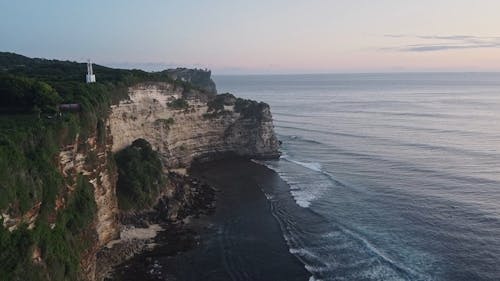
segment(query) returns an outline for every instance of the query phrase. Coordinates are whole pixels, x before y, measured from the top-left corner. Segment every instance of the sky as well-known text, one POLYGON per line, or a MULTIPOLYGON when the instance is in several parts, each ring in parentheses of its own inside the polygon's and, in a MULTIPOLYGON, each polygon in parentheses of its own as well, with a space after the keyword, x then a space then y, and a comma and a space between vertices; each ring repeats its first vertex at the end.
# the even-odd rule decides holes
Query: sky
POLYGON ((91 59, 97 63, 116 67, 155 70, 180 66, 212 69, 215 74, 324 73, 442 71, 500 71, 500 0, 246 0, 88 0, 84 1, 52 0, 0 0, 0 51, 16 52, 27 56, 82 61, 91 59))

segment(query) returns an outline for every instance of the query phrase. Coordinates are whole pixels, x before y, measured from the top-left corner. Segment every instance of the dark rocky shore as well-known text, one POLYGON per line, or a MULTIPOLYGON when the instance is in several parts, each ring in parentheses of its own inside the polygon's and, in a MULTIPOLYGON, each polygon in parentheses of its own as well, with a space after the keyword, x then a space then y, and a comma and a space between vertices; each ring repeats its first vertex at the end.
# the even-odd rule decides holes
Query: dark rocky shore
POLYGON ((191 219, 212 214, 215 208, 215 189, 208 185, 194 178, 170 172, 168 176, 171 185, 175 186, 176 195, 169 199, 165 195, 160 197, 154 208, 139 212, 133 212, 121 214, 119 219, 123 227, 122 234, 122 239, 113 242, 98 253, 97 275, 104 280, 171 280, 151 262, 151 257, 158 256, 173 256, 179 252, 191 249, 196 243, 196 233, 190 228, 185 226, 191 219), (126 276, 121 276, 122 270, 111 270, 114 267, 127 269, 126 276), (127 232, 140 232, 135 235, 127 235, 127 232))
POLYGON ((168 221, 162 220, 162 208, 157 208, 155 213, 151 213, 135 222, 136 224, 158 222, 164 229, 149 243, 157 246, 137 255, 116 267, 112 276, 107 280, 280 280, 307 280, 310 276, 299 260, 290 253, 277 222, 272 215, 266 197, 258 185, 262 177, 267 177, 274 172, 265 167, 246 160, 234 159, 194 165, 190 172, 190 181, 196 183, 200 190, 199 204, 186 211, 184 220, 168 221), (212 205, 216 200, 215 213, 212 205))

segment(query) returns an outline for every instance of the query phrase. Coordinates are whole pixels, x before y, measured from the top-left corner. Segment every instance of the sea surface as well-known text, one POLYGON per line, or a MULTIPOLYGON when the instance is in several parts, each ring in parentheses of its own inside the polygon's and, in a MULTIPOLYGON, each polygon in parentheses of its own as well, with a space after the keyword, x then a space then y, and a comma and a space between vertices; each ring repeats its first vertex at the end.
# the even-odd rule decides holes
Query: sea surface
POLYGON ((321 75, 231 76, 215 76, 219 93, 230 92, 238 96, 263 101, 271 105, 276 131, 282 143, 283 155, 279 161, 262 162, 277 172, 289 185, 263 188, 292 254, 299 258, 311 275, 310 280, 500 280, 500 73, 429 73, 425 74, 343 74, 321 75))

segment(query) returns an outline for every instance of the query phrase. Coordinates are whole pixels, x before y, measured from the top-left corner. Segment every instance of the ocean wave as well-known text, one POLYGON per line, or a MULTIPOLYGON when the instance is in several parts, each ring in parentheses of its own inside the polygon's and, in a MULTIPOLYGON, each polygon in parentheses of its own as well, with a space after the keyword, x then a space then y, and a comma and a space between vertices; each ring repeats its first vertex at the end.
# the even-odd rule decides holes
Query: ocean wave
MULTIPOLYGON (((357 240, 361 242, 364 246, 367 249, 374 254, 384 262, 390 265, 390 267, 394 269, 401 274, 403 274, 406 281, 407 279, 414 280, 432 280, 431 276, 424 276, 412 268, 405 266, 405 265, 394 260, 387 254, 380 249, 375 246, 359 233, 355 231, 351 230, 346 227, 339 225, 343 232, 347 234, 357 240)), ((371 274, 370 273, 371 277, 376 276, 381 276, 379 275, 371 274)), ((380 268, 385 270, 385 268, 381 267, 380 268)), ((369 270, 373 272, 373 269, 369 270)))
POLYGON ((309 183, 304 183, 299 181, 293 176, 282 171, 278 169, 274 170, 281 176, 282 180, 286 182, 290 189, 289 190, 297 205, 303 208, 309 208, 312 202, 321 196, 324 192, 325 188, 320 186, 317 182, 313 184, 309 183))
POLYGON ((395 260, 388 254, 371 243, 367 237, 356 229, 352 229, 338 222, 334 222, 334 230, 321 233, 312 233, 301 231, 299 226, 291 225, 288 212, 279 208, 279 202, 273 201, 273 214, 279 223, 286 241, 289 246, 289 252, 294 255, 304 264, 306 269, 316 278, 321 278, 321 280, 350 280, 348 277, 358 276, 368 280, 432 280, 431 276, 425 276, 418 271, 400 262, 395 260), (352 260, 353 253, 357 258, 352 260), (311 241, 317 241, 312 244, 311 241))
MULTIPOLYGON (((273 165, 268 161, 265 162, 254 160, 254 162, 263 165, 272 170, 276 172, 280 177, 289 187, 290 193, 294 199, 297 205, 303 208, 307 208, 310 207, 312 201, 316 199, 318 195, 310 190, 305 190, 299 186, 301 182, 288 175, 288 174, 281 170, 275 165, 273 165)), ((272 199, 269 196, 268 199, 272 199)), ((284 156, 280 157, 283 158, 284 156)))
POLYGON ((279 159, 283 159, 290 162, 304 167, 310 170, 321 173, 329 179, 335 184, 341 186, 346 187, 346 185, 338 180, 333 174, 329 172, 322 169, 322 165, 321 163, 313 162, 304 162, 296 160, 290 158, 285 154, 279 159))
POLYGON ((286 158, 282 158, 311 170, 318 172, 323 172, 322 170, 322 166, 320 163, 314 162, 303 162, 291 159, 286 158))
MULTIPOLYGON (((388 277, 383 280, 432 280, 426 276, 421 276, 418 271, 395 260, 382 250, 373 245, 364 235, 341 224, 335 223, 337 230, 319 234, 314 236, 313 240, 322 241, 322 245, 330 245, 326 247, 315 247, 304 241, 305 237, 311 238, 309 234, 304 234, 289 221, 286 215, 275 209, 273 213, 279 222, 291 254, 295 255, 305 266, 308 271, 316 278, 321 278, 325 280, 342 280, 342 274, 336 278, 331 278, 334 273, 339 270, 350 276, 354 270, 369 280, 378 279, 388 277), (333 260, 331 254, 350 256, 353 251, 359 254, 360 260, 344 260, 343 264, 339 264, 333 260)), ((275 161, 258 162, 277 172, 280 176, 289 186, 291 195, 298 206, 315 212, 311 207, 312 202, 323 196, 334 185, 347 186, 337 180, 334 175, 324 170, 321 163, 300 161, 285 154, 281 160, 304 168, 315 178, 315 182, 304 181, 303 175, 289 172, 288 168, 275 161)), ((277 204, 274 197, 266 195, 269 200, 277 204)))
POLYGON ((298 165, 316 173, 325 178, 322 181, 320 177, 313 183, 308 181, 304 182, 303 177, 293 174, 288 173, 278 165, 279 162, 273 161, 263 161, 253 160, 254 162, 265 166, 270 169, 274 170, 289 187, 289 190, 297 205, 303 208, 309 208, 312 202, 321 197, 324 193, 330 189, 332 184, 346 187, 345 185, 339 181, 330 173, 322 169, 321 163, 315 162, 306 162, 293 159, 284 153, 279 159, 298 165))
POLYGON ((316 196, 310 195, 309 196, 303 192, 297 192, 291 191, 292 194, 295 199, 296 202, 300 207, 305 208, 309 208, 313 200, 316 199, 316 196))
POLYGON ((290 140, 298 140, 306 143, 313 144, 325 145, 325 144, 316 140, 314 140, 310 139, 295 135, 286 135, 282 137, 284 137, 289 139, 290 140))
POLYGON ((358 138, 366 139, 367 138, 371 138, 371 136, 362 135, 358 134, 346 133, 335 131, 329 131, 317 129, 311 129, 307 128, 290 126, 286 126, 280 125, 279 124, 274 126, 277 128, 289 129, 306 132, 315 133, 319 133, 329 135, 340 136, 358 138))
MULTIPOLYGON (((488 158, 496 161, 500 156, 498 153, 494 153, 469 149, 462 146, 441 145, 421 142, 414 142, 396 139, 383 136, 362 134, 358 134, 327 130, 328 129, 315 129, 299 127, 275 125, 277 128, 281 128, 294 130, 311 133, 317 133, 329 136, 337 136, 365 140, 369 140, 373 143, 379 143, 387 146, 389 145, 395 148, 400 147, 403 149, 407 149, 408 147, 420 149, 424 151, 437 151, 457 155, 462 155, 466 157, 475 157, 488 158)), ((301 137, 297 137, 306 142, 310 141, 301 137)), ((323 143, 317 143, 322 145, 331 146, 323 143)))
POLYGON ((306 249, 307 248, 290 248, 289 251, 291 254, 300 256, 304 258, 311 259, 313 259, 319 262, 321 262, 321 257, 311 251, 306 249))
POLYGON ((278 221, 291 252, 305 265, 311 276, 309 281, 324 280, 495 280, 500 276, 495 261, 499 258, 494 219, 498 217, 497 198, 499 152, 493 144, 500 136, 491 126, 498 101, 498 77, 481 80, 479 75, 410 75, 396 77, 370 76, 353 79, 349 76, 331 79, 332 83, 312 83, 299 87, 277 84, 272 93, 264 95, 278 112, 274 113, 276 129, 283 144, 282 149, 289 152, 282 159, 266 166, 274 170, 289 186, 279 185, 265 190, 276 196, 268 199, 276 208, 273 212, 278 221), (304 95, 308 100, 307 106, 302 105, 304 95), (282 103, 283 97, 291 98, 286 104, 282 103), (337 262, 329 267, 324 264, 337 262))
POLYGON ((358 114, 381 115, 395 116, 412 117, 422 117, 447 119, 460 119, 458 118, 468 119, 476 117, 475 115, 454 114, 434 113, 411 112, 405 112, 383 111, 375 111, 355 110, 337 110, 336 113, 351 113, 358 114))
POLYGON ((331 272, 332 268, 321 266, 309 265, 305 265, 306 270, 310 272, 310 273, 321 274, 327 273, 331 272))
MULTIPOLYGON (((409 171, 430 175, 448 180, 455 180, 459 182, 468 182, 472 184, 485 184, 498 185, 499 181, 483 177, 477 176, 465 175, 451 172, 447 172, 425 166, 419 165, 413 162, 386 158, 379 155, 375 155, 364 153, 354 152, 342 150, 336 150, 335 153, 339 155, 355 157, 386 164, 395 167, 409 171)), ((484 154, 481 152, 475 152, 468 150, 457 149, 452 147, 444 148, 437 146, 425 144, 406 144, 410 147, 414 147, 424 149, 429 151, 434 150, 448 150, 449 153, 456 154, 475 154, 476 156, 481 155, 482 158, 490 158, 497 162, 500 156, 499 154, 484 154)), ((346 185, 337 179, 335 175, 323 169, 322 168, 320 163, 298 161, 291 158, 284 152, 280 159, 291 162, 295 164, 300 165, 310 170, 320 172, 331 179, 335 184, 346 187, 346 185)))
POLYGON ((342 237, 342 241, 333 242, 324 240, 323 244, 336 244, 336 246, 312 248, 308 247, 304 248, 293 248, 289 251, 296 256, 305 264, 305 268, 314 276, 328 280, 341 280, 349 276, 346 280, 355 280, 354 276, 360 279, 375 280, 432 280, 431 276, 423 275, 416 270, 394 260, 381 250, 372 244, 365 238, 361 234, 342 226, 339 226, 341 230, 333 235, 331 233, 326 233, 320 236, 331 239, 332 235, 336 238, 342 237), (343 258, 344 255, 351 256, 352 253, 357 253, 358 258, 354 260, 343 258), (342 261, 342 263, 334 262, 337 257, 342 261), (336 257, 332 260, 332 253, 336 257))

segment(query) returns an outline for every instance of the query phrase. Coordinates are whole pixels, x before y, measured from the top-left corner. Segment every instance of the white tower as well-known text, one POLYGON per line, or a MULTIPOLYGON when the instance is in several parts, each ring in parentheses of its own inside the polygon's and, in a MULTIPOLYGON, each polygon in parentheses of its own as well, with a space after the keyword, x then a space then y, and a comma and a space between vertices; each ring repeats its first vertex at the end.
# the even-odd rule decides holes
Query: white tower
POLYGON ((96 81, 95 75, 93 73, 92 64, 90 60, 88 60, 87 64, 87 68, 86 83, 95 83, 96 81))

